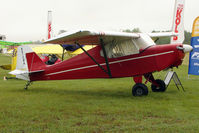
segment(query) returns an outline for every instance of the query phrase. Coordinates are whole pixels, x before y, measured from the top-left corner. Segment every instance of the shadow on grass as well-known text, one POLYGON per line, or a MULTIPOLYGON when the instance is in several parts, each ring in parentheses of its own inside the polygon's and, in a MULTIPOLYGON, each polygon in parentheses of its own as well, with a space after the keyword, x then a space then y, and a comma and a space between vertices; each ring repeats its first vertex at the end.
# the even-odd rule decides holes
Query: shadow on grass
MULTIPOLYGON (((16 87, 18 88, 13 87, 8 90, 7 91, 19 93, 23 93, 27 95, 38 95, 42 94, 62 96, 69 96, 74 95, 75 97, 78 96, 83 96, 105 98, 105 97, 114 98, 124 98, 139 99, 141 98, 132 96, 132 92, 131 87, 127 85, 121 84, 118 82, 115 84, 110 84, 110 80, 103 80, 106 81, 105 83, 97 80, 92 81, 88 80, 84 80, 84 81, 79 82, 79 84, 73 84, 77 82, 70 81, 65 84, 66 83, 61 81, 57 82, 38 82, 37 84, 33 83, 29 88, 28 90, 24 90, 25 83, 24 81, 24 86, 21 81, 20 84, 16 87), (98 84, 99 81, 102 84, 98 85, 98 84), (86 85, 85 82, 89 82, 86 85), (20 86, 21 88, 18 87, 20 86)), ((143 99, 145 97, 152 99, 161 99, 162 97, 166 97, 171 94, 171 97, 178 95, 178 93, 185 93, 181 91, 183 90, 178 91, 177 88, 173 88, 176 86, 171 85, 167 90, 166 92, 162 93, 153 93, 148 85, 149 91, 149 92, 148 96, 146 96, 140 97, 143 99)))
POLYGON ((116 89, 116 90, 105 88, 101 88, 97 87, 92 89, 91 88, 87 88, 80 90, 79 88, 77 89, 73 89, 73 87, 69 88, 68 86, 66 89, 64 88, 40 87, 35 87, 31 88, 31 87, 27 90, 22 89, 8 90, 10 91, 18 93, 24 93, 30 95, 39 95, 44 94, 62 96, 70 96, 74 95, 76 97, 81 96, 96 97, 100 99, 101 98, 123 98, 138 99, 139 101, 140 97, 142 99, 147 99, 145 98, 157 100, 158 99, 163 99, 167 97, 167 95, 170 95, 176 97, 174 96, 184 94, 187 92, 179 91, 177 89, 173 89, 173 88, 163 93, 159 92, 157 93, 150 91, 149 92, 148 96, 138 97, 136 97, 132 96, 131 89, 122 89, 120 90, 116 89))
POLYGON ((75 90, 67 89, 59 89, 41 88, 37 87, 39 88, 34 89, 36 88, 25 90, 15 90, 15 92, 29 93, 30 95, 30 93, 35 94, 42 94, 40 93, 47 94, 54 94, 62 96, 64 95, 68 96, 67 95, 81 96, 82 94, 82 96, 97 97, 107 97, 124 98, 130 98, 132 97, 131 92, 132 91, 113 91, 102 89, 104 90, 88 89, 90 90, 86 89, 84 90, 83 88, 82 90, 76 89, 78 90, 74 89, 75 90))

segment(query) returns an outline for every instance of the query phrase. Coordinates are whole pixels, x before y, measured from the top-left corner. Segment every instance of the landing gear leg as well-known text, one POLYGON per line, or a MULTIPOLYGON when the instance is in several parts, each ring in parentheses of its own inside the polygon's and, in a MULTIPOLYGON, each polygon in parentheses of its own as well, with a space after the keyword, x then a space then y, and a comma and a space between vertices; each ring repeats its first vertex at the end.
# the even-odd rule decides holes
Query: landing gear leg
POLYGON ((166 90, 166 86, 163 80, 157 79, 155 80, 152 74, 153 73, 148 73, 150 74, 146 74, 143 76, 147 79, 146 80, 152 83, 151 86, 152 91, 155 92, 165 92, 166 90))
POLYGON ((27 90, 28 88, 32 83, 32 81, 28 81, 25 86, 24 89, 27 90))
POLYGON ((132 95, 135 96, 141 96, 148 95, 148 89, 146 85, 142 83, 142 76, 138 76, 140 77, 133 77, 134 80, 136 84, 133 86, 132 91, 132 95))

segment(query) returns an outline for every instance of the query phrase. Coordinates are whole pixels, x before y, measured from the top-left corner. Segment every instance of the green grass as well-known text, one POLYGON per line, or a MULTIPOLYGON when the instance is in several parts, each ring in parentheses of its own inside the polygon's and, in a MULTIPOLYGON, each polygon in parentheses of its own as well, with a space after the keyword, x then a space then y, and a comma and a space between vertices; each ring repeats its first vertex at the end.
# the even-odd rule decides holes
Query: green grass
MULTIPOLYGON (((131 89, 134 84, 132 78, 112 79, 73 80, 59 81, 34 82, 26 92, 23 88, 26 82, 19 80, 11 80, 3 81, 3 76, 7 74, 8 71, 0 70, 0 132, 19 133, 53 133, 58 132, 62 133, 75 132, 92 132, 148 132, 199 132, 199 77, 195 76, 191 76, 188 80, 187 72, 188 66, 185 64, 175 70, 180 78, 186 92, 178 91, 172 80, 168 90, 164 93, 153 93, 149 88, 149 95, 145 97, 133 97, 131 93, 131 89)), ((154 73, 156 78, 164 79, 166 72, 161 72, 159 73, 154 73)), ((0 64, 5 63, 11 58, 0 55, 0 64)), ((150 83, 146 84, 150 89, 150 83)))

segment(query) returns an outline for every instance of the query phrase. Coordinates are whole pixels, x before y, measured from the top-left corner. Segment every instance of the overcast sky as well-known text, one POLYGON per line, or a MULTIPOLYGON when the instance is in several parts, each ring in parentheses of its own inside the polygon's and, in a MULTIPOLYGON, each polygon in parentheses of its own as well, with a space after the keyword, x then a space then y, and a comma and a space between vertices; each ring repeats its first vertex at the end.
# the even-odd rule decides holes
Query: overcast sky
MULTIPOLYGON (((0 0, 1 5, 0 12, 0 34, 6 35, 7 41, 34 41, 44 39, 46 39, 47 29, 47 14, 48 10, 52 10, 53 26, 53 32, 56 36, 60 30, 69 30, 74 29, 89 28, 107 30, 111 30, 118 31, 122 29, 127 29, 140 28, 142 32, 150 32, 153 30, 170 30, 172 24, 174 4, 175 0, 0 0)), ((185 30, 192 31, 192 24, 194 20, 199 14, 199 0, 185 0, 185 30)))

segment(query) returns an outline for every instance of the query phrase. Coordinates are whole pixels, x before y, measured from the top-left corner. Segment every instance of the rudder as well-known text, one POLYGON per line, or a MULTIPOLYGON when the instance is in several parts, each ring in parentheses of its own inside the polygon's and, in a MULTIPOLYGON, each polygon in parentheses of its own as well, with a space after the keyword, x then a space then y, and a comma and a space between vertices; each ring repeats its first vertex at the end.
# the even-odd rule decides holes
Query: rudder
POLYGON ((26 57, 29 73, 30 73, 43 70, 45 67, 46 66, 35 52, 30 52, 32 53, 26 53, 26 57))

